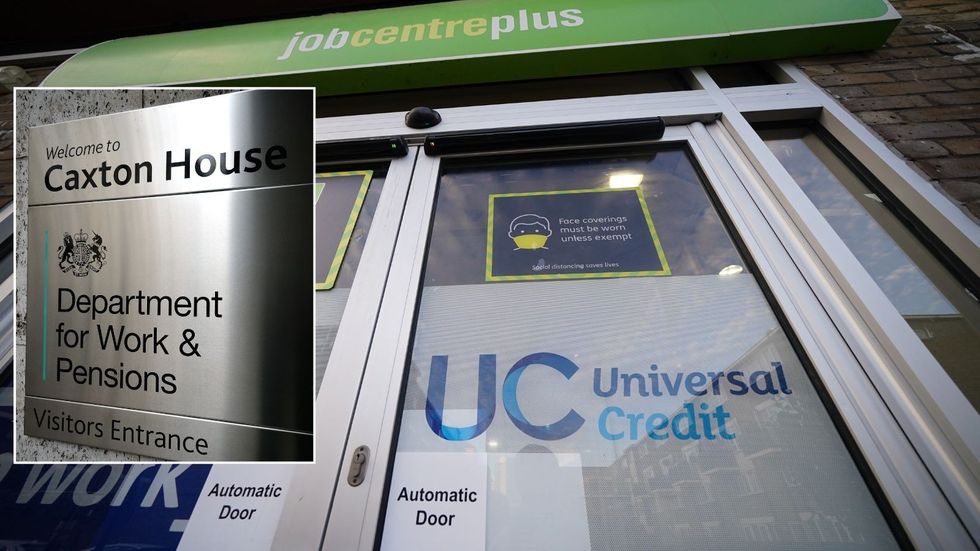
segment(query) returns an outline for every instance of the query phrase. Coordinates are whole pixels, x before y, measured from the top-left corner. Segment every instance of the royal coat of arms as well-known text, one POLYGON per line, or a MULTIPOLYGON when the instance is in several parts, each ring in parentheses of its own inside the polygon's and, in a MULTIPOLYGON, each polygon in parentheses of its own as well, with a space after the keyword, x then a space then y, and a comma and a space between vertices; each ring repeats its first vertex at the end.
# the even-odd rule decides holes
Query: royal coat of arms
POLYGON ((107 248, 103 243, 103 238, 93 231, 91 241, 88 240, 90 235, 81 230, 72 236, 69 232, 64 232, 63 243, 58 250, 60 269, 65 273, 69 272, 78 277, 86 276, 91 272, 99 272, 107 261, 107 248))

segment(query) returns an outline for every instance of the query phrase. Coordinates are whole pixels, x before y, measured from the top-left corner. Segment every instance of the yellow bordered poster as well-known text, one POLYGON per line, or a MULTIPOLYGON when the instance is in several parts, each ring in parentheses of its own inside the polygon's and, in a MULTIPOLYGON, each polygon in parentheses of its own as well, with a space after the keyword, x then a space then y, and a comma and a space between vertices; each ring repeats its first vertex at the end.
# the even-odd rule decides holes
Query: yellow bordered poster
POLYGON ((315 239, 315 290, 331 290, 335 284, 352 235, 371 182, 373 171, 358 171, 323 173, 317 174, 314 187, 315 239))
POLYGON ((586 189, 496 194, 489 195, 485 279, 490 282, 511 281, 657 276, 670 275, 670 269, 646 202, 639 188, 627 189, 586 189))

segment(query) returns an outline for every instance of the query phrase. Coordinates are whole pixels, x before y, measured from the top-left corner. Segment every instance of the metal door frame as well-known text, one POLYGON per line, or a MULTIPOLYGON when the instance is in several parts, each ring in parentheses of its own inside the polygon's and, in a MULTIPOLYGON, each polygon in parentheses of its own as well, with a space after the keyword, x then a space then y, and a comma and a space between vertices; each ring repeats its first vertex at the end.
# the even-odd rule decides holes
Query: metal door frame
POLYGON ((405 157, 391 160, 382 190, 344 310, 321 386, 317 391, 315 403, 315 464, 295 465, 273 543, 275 549, 313 549, 319 545, 325 519, 329 514, 335 486, 346 471, 342 462, 351 420, 357 403, 358 391, 372 340, 382 297, 388 277, 391 259, 415 162, 420 148, 412 146, 405 157))
MULTIPOLYGON (((843 420, 914 545, 921 548, 967 548, 980 539, 980 478, 976 452, 980 447, 980 418, 892 305, 751 127, 744 114, 763 112, 768 119, 817 119, 934 231, 972 269, 980 268, 980 228, 793 66, 773 64, 768 68, 782 80, 776 85, 721 89, 702 68, 688 70, 689 91, 443 109, 443 123, 431 131, 406 129, 402 112, 317 120, 317 141, 345 140, 383 136, 403 136, 417 145, 427 133, 565 124, 659 116, 670 125, 662 141, 687 142, 793 330, 829 392, 843 420)), ((364 372, 357 395, 344 397, 353 408, 343 456, 331 451, 329 467, 345 469, 354 447, 367 444, 371 450, 366 481, 356 488, 330 478, 334 497, 328 523, 287 504, 276 542, 319 542, 323 549, 372 549, 375 543, 398 406, 439 171, 439 161, 418 152, 395 231, 398 242, 386 241, 391 257, 371 263, 371 271, 388 267, 381 279, 387 277, 373 334, 379 337, 355 357, 364 372), (294 539, 294 532, 316 534, 294 539)), ((295 476, 293 486, 325 483, 321 475, 295 476)), ((349 366, 335 350, 328 369, 341 362, 349 366)))

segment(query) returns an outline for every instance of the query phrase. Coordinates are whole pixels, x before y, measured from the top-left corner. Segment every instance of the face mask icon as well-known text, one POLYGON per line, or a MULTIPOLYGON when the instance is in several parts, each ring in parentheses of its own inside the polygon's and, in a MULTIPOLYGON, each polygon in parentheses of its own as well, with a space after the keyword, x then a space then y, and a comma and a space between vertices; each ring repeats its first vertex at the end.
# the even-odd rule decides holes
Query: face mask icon
POLYGON ((552 233, 548 219, 534 214, 525 214, 517 217, 510 223, 508 236, 514 241, 516 247, 514 250, 523 250, 548 249, 545 245, 552 233))

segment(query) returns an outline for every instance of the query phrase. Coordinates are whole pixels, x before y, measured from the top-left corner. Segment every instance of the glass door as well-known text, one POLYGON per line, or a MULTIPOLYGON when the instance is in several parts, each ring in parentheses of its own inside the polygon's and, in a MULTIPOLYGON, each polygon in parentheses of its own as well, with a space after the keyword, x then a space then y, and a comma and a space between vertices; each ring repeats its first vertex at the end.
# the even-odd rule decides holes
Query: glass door
POLYGON ((355 170, 339 170, 335 167, 324 167, 318 172, 314 189, 314 209, 316 221, 314 290, 317 315, 315 337, 316 356, 315 387, 319 392, 345 309, 350 297, 351 289, 385 182, 388 168, 386 164, 361 167, 355 170))
POLYGON ((420 157, 413 180, 402 229, 380 317, 347 450, 368 449, 372 454, 366 481, 358 486, 339 484, 322 549, 744 549, 802 547, 818 549, 895 548, 904 537, 894 533, 875 486, 861 475, 863 466, 811 366, 773 299, 768 281, 737 230, 719 198, 727 183, 707 168, 706 155, 691 132, 693 127, 671 127, 658 143, 566 149, 537 148, 532 152, 482 152, 446 157, 420 157))
POLYGON ((329 511, 334 487, 341 469, 341 458, 371 339, 417 150, 410 147, 406 156, 389 161, 348 164, 319 164, 314 191, 314 208, 316 224, 314 280, 316 316, 315 330, 316 376, 315 464, 297 465, 291 470, 288 490, 272 548, 315 548, 322 538, 323 522, 329 511))

